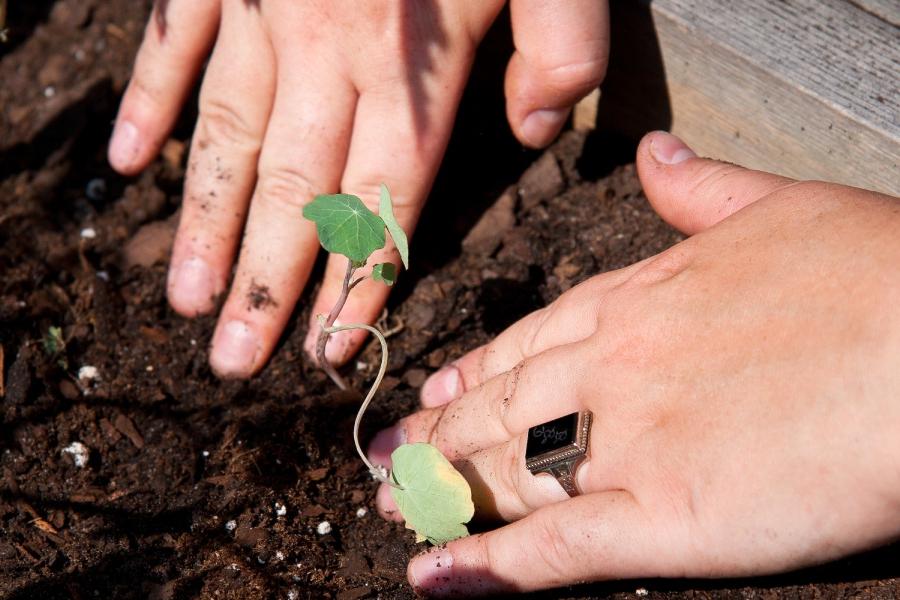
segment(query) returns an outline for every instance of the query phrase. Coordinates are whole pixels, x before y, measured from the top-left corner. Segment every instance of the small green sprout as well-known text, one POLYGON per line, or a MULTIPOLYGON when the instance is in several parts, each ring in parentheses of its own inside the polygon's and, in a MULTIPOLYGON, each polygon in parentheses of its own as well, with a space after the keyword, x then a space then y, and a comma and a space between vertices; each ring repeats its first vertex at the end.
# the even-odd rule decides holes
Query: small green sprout
POLYGON ((65 355, 66 347, 66 343, 62 333, 62 328, 55 326, 50 326, 47 332, 42 339, 42 345, 45 352, 51 359, 56 358, 59 366, 64 369, 68 369, 68 363, 65 355))
MULTIPOLYGON (((320 330, 316 348, 316 357, 321 367, 343 391, 348 385, 325 356, 326 345, 331 334, 341 331, 360 329, 368 331, 379 340, 382 351, 381 364, 374 382, 362 403, 354 421, 353 434, 356 450, 374 478, 390 486, 392 494, 410 529, 416 532, 418 541, 428 540, 436 545, 467 535, 465 524, 474 514, 471 491, 465 479, 435 447, 424 443, 402 445, 392 453, 393 470, 390 475, 370 462, 363 451, 359 439, 359 430, 362 418, 383 379, 388 363, 388 351, 386 339, 380 330, 367 324, 351 324, 336 326, 335 322, 345 304, 351 290, 368 276, 364 275, 354 276, 367 262, 372 254, 386 245, 386 230, 397 249, 404 267, 408 268, 408 243, 406 235, 395 218, 388 188, 382 183, 378 216, 369 210, 358 197, 346 194, 319 195, 303 209, 303 216, 315 223, 320 243, 329 252, 347 257, 348 263, 339 298, 329 314, 318 316, 320 330)), ((390 286, 396 281, 397 268, 393 263, 386 262, 373 265, 370 278, 390 286)))

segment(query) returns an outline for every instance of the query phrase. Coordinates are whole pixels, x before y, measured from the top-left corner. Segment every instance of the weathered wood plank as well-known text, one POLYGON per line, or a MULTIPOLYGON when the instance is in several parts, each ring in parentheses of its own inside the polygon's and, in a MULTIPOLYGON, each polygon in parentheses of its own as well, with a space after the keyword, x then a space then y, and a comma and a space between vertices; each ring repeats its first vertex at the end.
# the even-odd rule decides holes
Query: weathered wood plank
POLYGON ((650 3, 613 1, 613 45, 609 75, 604 84, 598 117, 601 126, 634 136, 652 128, 670 128, 703 154, 794 177, 838 181, 900 196, 900 29, 845 0, 759 0, 752 2, 705 0, 654 0, 650 3))

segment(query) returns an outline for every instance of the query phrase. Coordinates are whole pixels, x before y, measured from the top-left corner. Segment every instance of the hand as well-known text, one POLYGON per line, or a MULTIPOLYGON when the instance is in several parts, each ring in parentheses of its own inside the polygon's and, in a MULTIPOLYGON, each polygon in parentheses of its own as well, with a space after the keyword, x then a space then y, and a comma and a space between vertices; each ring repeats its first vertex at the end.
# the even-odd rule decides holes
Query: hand
MULTIPOLYGON (((537 589, 590 580, 639 577, 724 577, 773 573, 822 562, 895 539, 900 532, 900 282, 900 201, 871 192, 818 182, 798 182, 697 157, 677 139, 663 132, 645 137, 638 151, 638 170, 648 198, 663 218, 694 236, 651 259, 591 279, 565 293, 551 305, 521 320, 494 340, 434 374, 422 389, 422 409, 376 437, 371 450, 372 461, 385 463, 393 447, 402 442, 431 441, 455 462, 471 483, 477 514, 516 523, 438 547, 410 561, 409 581, 424 593, 439 595, 537 589), (585 408, 594 412, 588 459, 576 473, 583 495, 570 500, 552 476, 532 476, 523 465, 527 428, 585 408)), ((384 488, 378 494, 379 511, 389 514, 394 506, 384 488)))
MULTIPOLYGON (((168 278, 168 299, 177 312, 189 316, 210 312, 226 285, 242 234, 241 256, 211 344, 210 364, 221 376, 246 377, 260 369, 271 353, 307 280, 318 250, 314 226, 301 217, 301 207, 316 194, 343 191, 361 196, 370 207, 377 207, 379 183, 386 182, 393 193, 397 218, 408 232, 413 229, 447 143, 456 109, 478 43, 505 2, 499 0, 473 2, 392 0, 158 0, 135 65, 134 77, 122 101, 109 151, 109 161, 121 174, 135 174, 150 162, 164 142, 210 46, 216 39, 201 91, 198 121, 192 143, 181 217, 168 278)), ((559 132, 572 105, 600 82, 607 66, 607 3, 594 0, 574 0, 563 3, 534 0, 511 0, 511 12, 516 48, 506 75, 507 111, 515 135, 528 146, 545 146, 559 132)), ((381 284, 362 283, 344 309, 342 322, 372 322, 381 312, 388 292, 381 284)), ((330 260, 313 309, 307 348, 311 352, 318 331, 314 315, 329 312, 339 294, 345 266, 336 258, 330 260)), ((344 362, 363 342, 364 332, 349 332, 332 338, 328 354, 332 362, 344 362)), ((398 261, 391 247, 372 259, 398 261)))

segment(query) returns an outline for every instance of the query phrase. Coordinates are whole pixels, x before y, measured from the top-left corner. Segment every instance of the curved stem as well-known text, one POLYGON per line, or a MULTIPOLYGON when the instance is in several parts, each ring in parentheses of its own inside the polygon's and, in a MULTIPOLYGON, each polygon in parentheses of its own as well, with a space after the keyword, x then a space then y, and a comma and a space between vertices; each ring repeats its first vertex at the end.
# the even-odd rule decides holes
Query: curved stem
POLYGON ((368 459, 362 449, 359 439, 359 430, 362 418, 382 381, 388 365, 388 350, 386 340, 381 331, 374 327, 366 324, 351 324, 325 327, 323 323, 323 331, 329 334, 347 330, 362 329, 367 331, 377 338, 381 346, 382 352, 381 364, 376 378, 361 405, 354 422, 353 437, 357 452, 372 474, 378 481, 399 489, 403 488, 384 476, 368 459))
POLYGON ((327 316, 321 321, 322 325, 317 341, 316 350, 316 357, 319 364, 336 385, 342 390, 348 389, 347 384, 327 358, 325 354, 325 351, 330 332, 326 329, 332 326, 343 308, 349 295, 350 290, 359 280, 351 284, 351 279, 355 269, 352 262, 348 260, 348 267, 343 281, 341 293, 335 305, 327 316))

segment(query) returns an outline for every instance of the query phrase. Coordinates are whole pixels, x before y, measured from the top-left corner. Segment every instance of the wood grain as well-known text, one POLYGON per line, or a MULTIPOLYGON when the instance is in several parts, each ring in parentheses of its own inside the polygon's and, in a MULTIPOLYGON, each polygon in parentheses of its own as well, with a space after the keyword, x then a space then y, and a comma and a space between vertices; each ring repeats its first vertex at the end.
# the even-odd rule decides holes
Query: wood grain
POLYGON ((900 196, 900 28, 846 0, 758 0, 754 2, 703 0, 655 0, 651 3, 612 1, 613 41, 610 68, 603 90, 598 117, 600 127, 635 137, 650 129, 668 127, 702 154, 797 178, 836 181, 900 196))

